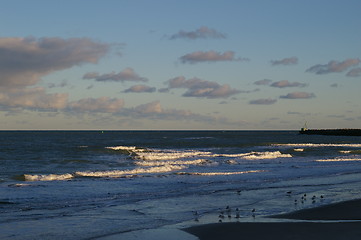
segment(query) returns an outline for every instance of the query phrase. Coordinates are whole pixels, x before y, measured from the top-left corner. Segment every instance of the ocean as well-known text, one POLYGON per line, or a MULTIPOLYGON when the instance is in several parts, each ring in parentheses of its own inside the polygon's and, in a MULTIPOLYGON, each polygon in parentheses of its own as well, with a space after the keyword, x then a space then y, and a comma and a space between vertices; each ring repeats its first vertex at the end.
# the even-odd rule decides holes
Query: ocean
POLYGON ((173 225, 178 226, 224 221, 246 221, 266 216, 360 197, 361 187, 361 137, 302 135, 295 131, 26 131, 0 131, 0 239, 96 239, 112 235, 173 225))

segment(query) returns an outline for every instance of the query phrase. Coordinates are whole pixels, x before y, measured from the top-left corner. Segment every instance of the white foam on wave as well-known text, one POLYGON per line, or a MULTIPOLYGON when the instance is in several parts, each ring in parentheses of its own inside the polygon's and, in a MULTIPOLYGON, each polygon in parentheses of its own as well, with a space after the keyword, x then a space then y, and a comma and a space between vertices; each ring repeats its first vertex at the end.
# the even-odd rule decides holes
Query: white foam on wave
POLYGON ((235 175, 251 173, 265 172, 262 170, 248 170, 250 171, 246 171, 230 172, 181 172, 176 174, 183 175, 189 175, 206 176, 220 176, 235 175))
POLYGON ((316 162, 341 162, 356 161, 361 161, 361 158, 335 158, 331 159, 324 159, 316 160, 316 162))
POLYGON ((131 151, 140 150, 138 147, 138 149, 134 146, 116 146, 114 147, 106 147, 104 148, 109 149, 117 151, 122 150, 131 151))
POLYGON ((297 148, 293 149, 295 152, 303 152, 305 150, 302 148, 297 148))
POLYGON ((296 144, 274 144, 271 146, 278 146, 295 147, 345 147, 360 148, 361 146, 361 144, 325 144, 307 143, 298 143, 296 144))
POLYGON ((205 159, 198 159, 196 160, 189 160, 171 161, 139 161, 135 162, 136 165, 141 166, 155 166, 172 165, 201 165, 209 163, 211 163, 212 162, 205 159))
POLYGON ((77 172, 75 174, 76 176, 85 177, 113 177, 115 178, 130 175, 148 174, 169 172, 179 170, 186 168, 185 166, 179 165, 163 165, 165 166, 146 168, 137 168, 130 170, 121 170, 101 171, 97 171, 77 172))
POLYGON ((275 151, 273 152, 251 152, 246 155, 245 155, 241 158, 250 160, 267 159, 286 158, 289 158, 293 156, 290 154, 284 154, 279 151, 275 151))
MULTIPOLYGON (((254 151, 246 153, 220 154, 216 154, 208 151, 186 150, 168 150, 149 149, 139 148, 132 146, 131 147, 125 146, 118 146, 114 147, 108 147, 106 148, 115 150, 128 151, 134 153, 132 157, 136 160, 149 161, 165 161, 185 159, 200 158, 208 158, 223 157, 232 158, 255 159, 272 159, 276 158, 293 157, 289 154, 284 154, 279 151, 275 151, 271 152, 270 151, 262 152, 256 152, 254 151)), ((146 163, 138 161, 137 164, 151 167, 152 163, 146 163)), ((194 164, 192 163, 187 163, 183 160, 183 164, 194 164)), ((158 165, 162 163, 160 162, 156 163, 153 165, 158 165)), ((199 164, 198 162, 194 162, 195 164, 199 164)))
POLYGON ((54 174, 36 175, 24 174, 24 177, 25 181, 49 181, 64 180, 68 180, 74 178, 74 175, 69 173, 65 173, 67 174, 54 174))
POLYGON ((74 173, 61 174, 57 174, 37 175, 24 174, 25 181, 59 181, 72 179, 78 177, 99 177, 97 178, 104 177, 115 178, 127 176, 142 175, 147 174, 162 173, 175 171, 184 169, 187 167, 183 165, 171 165, 167 164, 169 165, 165 165, 147 168, 137 168, 130 170, 120 170, 98 171, 78 171, 74 173))
POLYGON ((343 151, 341 150, 338 152, 346 154, 351 153, 351 152, 352 151, 348 150, 343 151))
POLYGON ((171 160, 188 158, 201 157, 210 157, 214 155, 210 152, 195 151, 189 150, 182 151, 166 150, 168 151, 162 150, 154 150, 149 152, 137 153, 136 159, 147 160, 147 161, 160 160, 171 160))

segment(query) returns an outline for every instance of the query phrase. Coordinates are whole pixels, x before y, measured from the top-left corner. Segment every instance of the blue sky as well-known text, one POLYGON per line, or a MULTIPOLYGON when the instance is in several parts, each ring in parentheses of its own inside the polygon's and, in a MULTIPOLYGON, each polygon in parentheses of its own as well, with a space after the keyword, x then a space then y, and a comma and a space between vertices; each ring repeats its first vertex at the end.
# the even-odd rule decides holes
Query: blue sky
POLYGON ((74 0, 53 1, 45 0, 1 0, 0 17, 0 123, 1 129, 150 129, 238 129, 242 130, 299 129, 307 121, 309 128, 361 128, 361 27, 361 0, 303 0, 274 0, 170 1, 74 0))

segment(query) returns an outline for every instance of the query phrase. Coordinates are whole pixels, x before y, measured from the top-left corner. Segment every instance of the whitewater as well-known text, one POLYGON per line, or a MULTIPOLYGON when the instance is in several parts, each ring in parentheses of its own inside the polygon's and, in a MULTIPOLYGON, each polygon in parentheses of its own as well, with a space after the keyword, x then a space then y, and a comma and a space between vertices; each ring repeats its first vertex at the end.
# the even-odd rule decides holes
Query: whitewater
MULTIPOLYGON (((294 131, 103 131, 2 131, 0 143, 0 239, 101 239, 108 236, 167 226, 181 226, 220 221, 219 215, 226 207, 239 209, 237 221, 256 217, 251 209, 257 209, 257 217, 280 213, 358 197, 361 190, 361 137, 301 135, 294 131), (323 196, 322 199, 294 204, 305 193, 316 196, 323 196)), ((236 221, 233 217, 222 221, 236 221)))

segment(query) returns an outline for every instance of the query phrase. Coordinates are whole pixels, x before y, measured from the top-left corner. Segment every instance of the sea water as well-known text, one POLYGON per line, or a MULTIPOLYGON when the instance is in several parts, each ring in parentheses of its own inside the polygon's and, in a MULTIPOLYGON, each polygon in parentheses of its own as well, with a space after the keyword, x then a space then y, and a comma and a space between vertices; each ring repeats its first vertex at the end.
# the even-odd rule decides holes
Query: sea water
POLYGON ((296 131, 77 131, 1 131, 0 136, 0 239, 95 239, 104 236, 177 224, 184 222, 198 223, 239 220, 280 213, 359 197, 361 190, 361 137, 301 135, 296 131))

